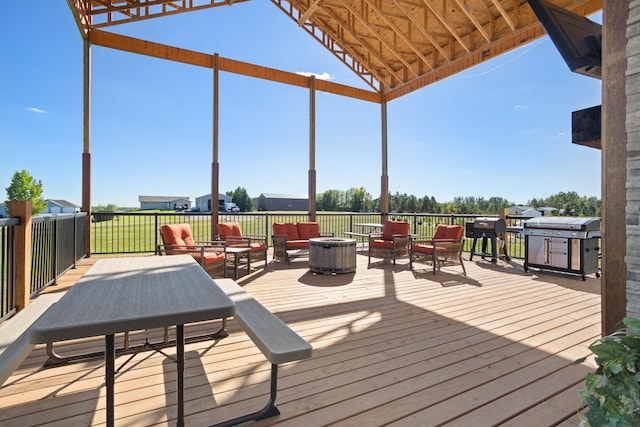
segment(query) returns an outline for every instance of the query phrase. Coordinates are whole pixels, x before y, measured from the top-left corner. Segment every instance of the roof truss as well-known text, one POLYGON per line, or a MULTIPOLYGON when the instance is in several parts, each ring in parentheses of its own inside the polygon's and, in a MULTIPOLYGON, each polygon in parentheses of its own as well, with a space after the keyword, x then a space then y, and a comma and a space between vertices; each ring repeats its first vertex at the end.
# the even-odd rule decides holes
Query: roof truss
MULTIPOLYGON (((371 89, 384 95, 379 99, 391 100, 464 70, 529 42, 543 35, 544 31, 526 0, 270 0, 273 4, 362 79, 371 89)), ((83 35, 88 38, 91 31, 130 22, 240 3, 249 0, 67 0, 83 35)), ((602 0, 550 0, 584 17, 602 9, 602 0)))

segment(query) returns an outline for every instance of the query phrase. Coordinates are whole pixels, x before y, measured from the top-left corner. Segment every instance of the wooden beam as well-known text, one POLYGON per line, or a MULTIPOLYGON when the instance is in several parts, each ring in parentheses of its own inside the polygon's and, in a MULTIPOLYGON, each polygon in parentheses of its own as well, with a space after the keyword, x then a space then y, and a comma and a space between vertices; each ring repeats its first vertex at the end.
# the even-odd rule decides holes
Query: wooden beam
MULTIPOLYGON (((207 68, 213 68, 213 55, 170 46, 162 44, 98 30, 91 30, 89 37, 91 43, 100 46, 130 52, 207 68)), ((309 80, 306 76, 222 57, 219 57, 219 70, 232 73, 305 88, 309 88, 309 80)), ((356 88, 327 81, 318 81, 316 90, 376 103, 381 102, 379 93, 356 88)))

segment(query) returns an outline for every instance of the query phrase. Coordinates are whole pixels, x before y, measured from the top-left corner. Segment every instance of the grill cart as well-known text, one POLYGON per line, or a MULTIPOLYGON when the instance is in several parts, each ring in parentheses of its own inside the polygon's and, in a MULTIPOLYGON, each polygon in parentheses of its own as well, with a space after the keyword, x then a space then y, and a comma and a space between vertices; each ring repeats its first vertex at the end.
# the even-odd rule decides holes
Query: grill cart
POLYGON ((532 267, 581 275, 584 281, 586 274, 595 273, 596 277, 600 277, 599 268, 600 218, 554 217, 538 217, 524 221, 525 247, 525 260, 524 267, 525 271, 532 267))

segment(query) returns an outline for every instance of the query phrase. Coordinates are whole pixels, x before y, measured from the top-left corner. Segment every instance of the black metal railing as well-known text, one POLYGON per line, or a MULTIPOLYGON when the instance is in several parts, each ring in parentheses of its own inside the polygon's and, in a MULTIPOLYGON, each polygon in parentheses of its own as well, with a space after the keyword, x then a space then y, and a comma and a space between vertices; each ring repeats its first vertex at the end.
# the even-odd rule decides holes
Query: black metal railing
POLYGON ((19 223, 18 219, 0 219, 0 321, 15 312, 15 228, 19 223))
MULTIPOLYGON (((211 215, 206 213, 178 212, 137 212, 133 213, 93 213, 91 234, 92 238, 91 252, 95 254, 142 253, 154 252, 157 244, 161 243, 160 228, 163 224, 190 223, 195 240, 212 240, 211 215)), ((218 222, 240 222, 243 234, 254 234, 265 235, 271 245, 272 224, 280 222, 300 222, 309 221, 309 215, 305 213, 285 213, 258 212, 254 213, 219 213, 218 222)), ((363 232, 355 226, 364 223, 382 223, 381 213, 318 212, 315 219, 319 223, 322 233, 331 232, 338 236, 343 236, 345 232, 363 232)), ((432 214, 390 213, 388 219, 408 221, 411 225, 411 233, 422 236, 430 236, 434 234, 436 226, 441 223, 464 226, 480 215, 457 214, 432 214)), ((510 258, 523 258, 524 250, 524 239, 508 232, 506 237, 510 258)), ((512 226, 523 217, 507 218, 507 225, 512 226)), ((464 251, 471 251, 472 240, 466 239, 464 251)))

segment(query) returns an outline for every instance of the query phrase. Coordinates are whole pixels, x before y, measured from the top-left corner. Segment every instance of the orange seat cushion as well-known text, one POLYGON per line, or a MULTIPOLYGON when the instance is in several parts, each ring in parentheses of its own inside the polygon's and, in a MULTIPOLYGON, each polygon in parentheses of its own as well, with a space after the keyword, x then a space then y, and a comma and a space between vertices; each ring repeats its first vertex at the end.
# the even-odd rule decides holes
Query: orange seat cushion
POLYGON ((241 228, 239 222, 230 222, 226 223, 218 223, 218 232, 220 236, 224 239, 227 237, 242 237, 242 233, 241 228))
POLYGON ((390 240, 380 239, 374 239, 369 242, 369 246, 375 248, 380 248, 393 249, 393 242, 390 238, 390 240))
MULTIPOLYGON (((207 266, 212 264, 221 262, 225 261, 225 256, 223 252, 213 251, 205 251, 204 256, 204 265, 207 266)), ((192 253, 193 258, 199 261, 201 257, 199 253, 192 253)))
POLYGON ((266 244, 263 242, 259 242, 261 243, 251 243, 250 246, 251 252, 253 252, 264 251, 266 248, 266 244))
POLYGON ((188 224, 170 224, 161 226, 161 233, 163 241, 165 245, 180 245, 187 246, 193 249, 195 245, 190 225, 188 224))
POLYGON ((299 236, 299 238, 303 240, 307 240, 311 238, 315 238, 320 237, 320 230, 318 222, 298 222, 297 225, 299 236))
POLYGON ((398 234, 408 234, 410 224, 405 221, 386 221, 383 227, 383 231, 382 238, 384 240, 393 240, 393 235, 398 234))
POLYGON ((412 247, 413 252, 425 254, 432 255, 434 247, 432 245, 422 244, 413 244, 412 247))

